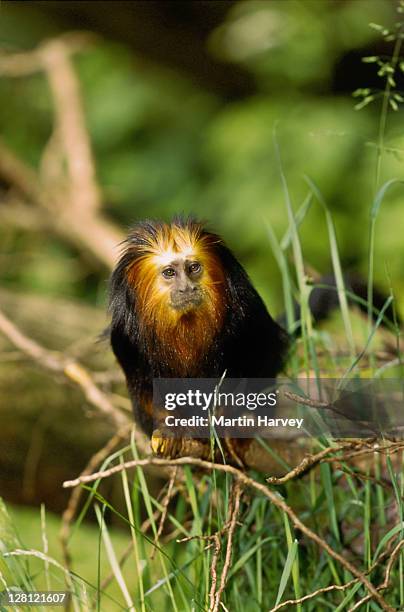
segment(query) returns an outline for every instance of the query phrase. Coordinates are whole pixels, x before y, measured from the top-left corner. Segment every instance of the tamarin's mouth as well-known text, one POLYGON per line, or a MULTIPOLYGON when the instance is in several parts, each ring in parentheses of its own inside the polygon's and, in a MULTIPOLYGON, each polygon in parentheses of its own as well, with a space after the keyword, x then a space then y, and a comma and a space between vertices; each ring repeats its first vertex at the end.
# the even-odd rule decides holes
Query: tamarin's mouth
POLYGON ((190 310, 196 308, 200 306, 203 300, 203 295, 199 292, 194 292, 192 293, 185 293, 187 294, 173 296, 171 299, 171 306, 176 310, 190 310))

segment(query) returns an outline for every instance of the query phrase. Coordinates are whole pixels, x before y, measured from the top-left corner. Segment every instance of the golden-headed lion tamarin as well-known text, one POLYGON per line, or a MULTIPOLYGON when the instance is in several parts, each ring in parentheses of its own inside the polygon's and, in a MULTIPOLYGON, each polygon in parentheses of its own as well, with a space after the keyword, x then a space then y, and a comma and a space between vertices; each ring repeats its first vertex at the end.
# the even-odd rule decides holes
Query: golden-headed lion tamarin
POLYGON ((206 230, 202 224, 192 219, 175 218, 170 224, 153 221, 141 222, 134 226, 125 242, 124 251, 112 275, 110 290, 110 306, 112 317, 110 336, 113 350, 125 374, 136 419, 148 434, 152 434, 152 394, 153 377, 194 378, 220 378, 225 371, 228 378, 274 378, 282 368, 288 345, 288 335, 272 318, 243 268, 219 236, 206 230))
MULTIPOLYGON (((175 218, 170 224, 156 221, 144 221, 134 226, 125 242, 122 255, 111 277, 110 290, 110 306, 112 320, 109 331, 112 348, 125 374, 136 420, 148 435, 153 434, 153 378, 221 378, 225 372, 228 378, 274 379, 282 368, 291 338, 299 334, 300 306, 295 305, 296 330, 291 337, 272 319, 244 269, 219 236, 206 230, 202 224, 192 219, 175 218)), ((309 306, 314 322, 321 321, 339 304, 334 277, 324 277, 310 295, 309 306)), ((152 438, 152 448, 158 454, 169 456, 210 453, 210 447, 205 440, 191 440, 192 448, 182 438, 168 439, 157 429, 152 438)), ((251 439, 225 439, 225 448, 230 460, 239 464, 252 463, 245 459, 251 439)), ((397 319, 391 308, 387 308, 384 294, 374 288, 373 300, 375 318, 382 309, 385 313, 384 323, 397 319)), ((359 277, 347 276, 344 283, 351 295, 366 296, 367 286, 359 277)), ((358 305, 367 313, 367 302, 361 298, 358 305)))

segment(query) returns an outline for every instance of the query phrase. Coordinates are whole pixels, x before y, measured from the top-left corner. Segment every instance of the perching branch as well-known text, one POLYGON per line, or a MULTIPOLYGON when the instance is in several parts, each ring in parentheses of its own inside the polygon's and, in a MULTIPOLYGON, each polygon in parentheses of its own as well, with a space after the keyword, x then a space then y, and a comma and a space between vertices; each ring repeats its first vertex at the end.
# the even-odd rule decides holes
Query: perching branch
POLYGON ((276 493, 265 485, 250 477, 239 469, 229 465, 218 464, 192 457, 183 457, 171 460, 150 457, 145 459, 133 460, 113 467, 102 472, 97 472, 91 475, 64 482, 63 487, 68 488, 77 486, 82 483, 88 483, 103 478, 108 477, 125 469, 150 465, 167 466, 193 465, 201 469, 222 471, 232 475, 243 485, 251 488, 268 498, 272 504, 287 515, 296 529, 300 530, 304 535, 322 549, 361 582, 371 596, 380 606, 384 610, 388 612, 394 612, 393 608, 386 602, 375 586, 371 584, 367 577, 349 561, 336 551, 322 538, 303 523, 288 504, 276 493))

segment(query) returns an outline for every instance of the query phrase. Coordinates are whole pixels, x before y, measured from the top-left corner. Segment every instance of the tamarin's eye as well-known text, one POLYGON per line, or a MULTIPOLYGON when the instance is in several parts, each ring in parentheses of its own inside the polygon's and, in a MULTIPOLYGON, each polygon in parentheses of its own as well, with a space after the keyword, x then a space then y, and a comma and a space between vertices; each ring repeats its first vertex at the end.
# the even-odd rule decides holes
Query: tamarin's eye
POLYGON ((201 268, 201 265, 197 262, 193 262, 189 267, 189 272, 192 273, 196 273, 200 272, 201 268))
POLYGON ((162 271, 162 275, 167 279, 174 277, 176 273, 174 269, 175 268, 167 268, 162 271))

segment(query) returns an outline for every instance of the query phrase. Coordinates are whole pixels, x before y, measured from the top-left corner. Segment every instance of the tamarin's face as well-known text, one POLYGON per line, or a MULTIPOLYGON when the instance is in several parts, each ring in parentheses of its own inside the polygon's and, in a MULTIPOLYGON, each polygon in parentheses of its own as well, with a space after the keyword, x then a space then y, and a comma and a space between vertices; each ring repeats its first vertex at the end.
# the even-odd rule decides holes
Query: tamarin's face
POLYGON ((215 246, 220 238, 204 231, 201 225, 191 222, 180 224, 174 222, 170 224, 157 224, 147 223, 138 225, 129 237, 127 253, 130 257, 126 269, 127 280, 136 293, 138 317, 142 324, 155 325, 157 321, 167 329, 180 322, 189 321, 189 315, 197 315, 200 319, 211 320, 212 331, 222 321, 224 314, 224 271, 216 254, 215 246))
POLYGON ((179 311, 189 311, 200 306, 203 300, 204 294, 201 284, 204 274, 204 270, 202 262, 191 256, 182 256, 179 254, 160 266, 158 270, 159 277, 157 281, 161 288, 161 290, 169 293, 169 302, 171 307, 179 311))

